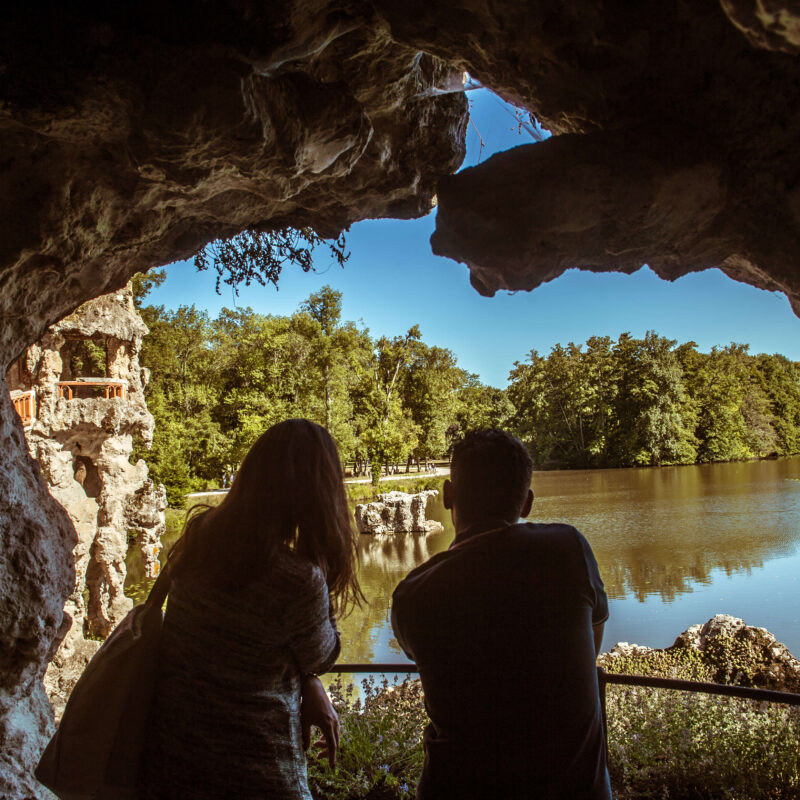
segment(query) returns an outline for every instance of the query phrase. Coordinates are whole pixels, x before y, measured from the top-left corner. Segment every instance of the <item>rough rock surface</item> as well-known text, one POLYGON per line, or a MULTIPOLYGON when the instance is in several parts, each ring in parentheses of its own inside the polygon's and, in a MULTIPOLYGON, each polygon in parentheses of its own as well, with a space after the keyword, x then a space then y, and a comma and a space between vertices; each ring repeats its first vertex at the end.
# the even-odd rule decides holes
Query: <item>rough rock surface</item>
POLYGON ((531 4, 470 3, 470 13, 453 14, 445 5, 416 3, 413 15, 405 3, 391 16, 389 0, 382 4, 396 36, 463 66, 479 79, 530 110, 556 136, 542 144, 513 149, 442 181, 433 250, 468 264, 474 287, 487 296, 501 289, 531 289, 573 267, 598 271, 634 271, 645 263, 666 280, 715 266, 735 279, 787 294, 796 314, 800 314, 800 189, 800 160, 790 142, 800 134, 799 96, 800 7, 780 0, 735 0, 638 4, 538 2, 531 4))
POLYGON ((721 675, 732 675, 732 682, 782 691, 800 693, 800 661, 765 628, 749 626, 741 619, 720 613, 704 624, 693 625, 678 636, 671 647, 661 650, 625 642, 617 643, 609 652, 601 654, 597 661, 600 666, 613 668, 614 659, 631 656, 643 658, 678 649, 691 648, 701 653, 708 652, 715 639, 722 637, 745 644, 752 649, 755 671, 750 675, 737 674, 737 664, 712 664, 721 675))
POLYGON ((0 468, 0 641, 0 798, 39 797, 39 786, 32 773, 43 744, 53 732, 53 714, 42 683, 43 674, 71 620, 64 612, 64 600, 72 592, 75 582, 75 570, 72 554, 77 538, 72 521, 64 509, 50 494, 37 465, 30 456, 19 418, 11 402, 5 381, 0 381, 0 452, 3 456, 0 468))
POLYGON ((65 607, 72 622, 46 674, 45 685, 58 717, 82 669, 100 645, 85 636, 104 637, 133 605, 123 592, 129 536, 134 536, 144 558, 145 568, 152 577, 157 571, 166 500, 163 487, 156 487, 148 477, 145 461, 130 462, 135 437, 151 442, 154 423, 144 401, 145 371, 139 367, 138 354, 142 338, 148 331, 134 307, 129 287, 89 302, 50 329, 12 367, 8 374, 12 398, 33 390, 36 400, 36 415, 25 428, 30 454, 36 459, 53 497, 68 511, 78 536, 73 551, 76 578, 65 607), (81 346, 90 341, 104 362, 95 368, 106 375, 87 380, 71 373, 73 369, 89 370, 81 346), (108 389, 124 393, 124 397, 104 397, 108 389), (72 379, 73 385, 58 384, 72 379), (72 391, 72 399, 62 395, 72 391))
POLYGON ((396 491, 380 494, 374 502, 356 505, 355 518, 359 532, 366 534, 431 533, 443 531, 441 523, 426 519, 425 514, 428 498, 438 496, 438 490, 427 490, 419 493, 412 494, 396 491))
POLYGON ((7 363, 48 326, 90 298, 123 286, 134 272, 189 257, 211 239, 233 235, 247 227, 311 226, 330 236, 363 217, 414 217, 429 212, 439 177, 455 170, 463 159, 467 104, 464 94, 437 94, 436 86, 459 84, 461 72, 410 46, 392 41, 385 24, 366 4, 286 3, 253 5, 213 1, 206 3, 141 3, 132 15, 121 6, 67 4, 49 7, 46 16, 32 8, 6 17, 0 35, 0 221, 0 363, 7 363))

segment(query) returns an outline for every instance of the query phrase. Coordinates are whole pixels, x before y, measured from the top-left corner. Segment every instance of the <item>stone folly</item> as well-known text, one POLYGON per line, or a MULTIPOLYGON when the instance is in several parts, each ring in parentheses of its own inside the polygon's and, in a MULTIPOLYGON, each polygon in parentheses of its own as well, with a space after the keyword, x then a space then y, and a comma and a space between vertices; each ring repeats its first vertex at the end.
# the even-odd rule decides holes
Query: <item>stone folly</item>
POLYGON ((425 519, 425 514, 428 498, 438 496, 438 490, 428 490, 413 494, 396 491, 380 494, 376 501, 355 506, 355 517, 359 533, 370 534, 427 533, 441 532, 443 528, 440 522, 425 519))
POLYGON ((138 351, 147 329, 135 309, 129 287, 86 304, 51 328, 13 363, 7 376, 12 400, 23 422, 28 446, 53 496, 67 510, 78 536, 74 547, 75 585, 65 605, 64 638, 46 674, 45 687, 58 717, 83 668, 104 638, 133 605, 123 592, 126 573, 125 559, 130 538, 141 551, 148 576, 156 575, 166 500, 163 487, 152 484, 144 461, 130 463, 135 440, 151 443, 154 421, 146 406, 143 392, 148 376, 138 363, 138 351))

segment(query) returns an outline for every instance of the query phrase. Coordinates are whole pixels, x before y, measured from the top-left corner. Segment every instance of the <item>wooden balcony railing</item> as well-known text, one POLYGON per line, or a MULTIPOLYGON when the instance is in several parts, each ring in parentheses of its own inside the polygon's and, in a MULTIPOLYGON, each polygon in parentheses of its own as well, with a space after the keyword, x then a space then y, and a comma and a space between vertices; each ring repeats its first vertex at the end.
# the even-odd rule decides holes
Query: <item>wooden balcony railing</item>
POLYGON ((36 420, 36 402, 35 393, 32 389, 28 391, 18 391, 11 394, 14 407, 21 419, 24 425, 30 425, 36 420))
POLYGON ((58 398, 64 398, 68 400, 77 399, 92 399, 100 397, 107 399, 119 398, 124 399, 126 395, 127 383, 124 379, 92 378, 84 378, 72 381, 58 381, 58 398))

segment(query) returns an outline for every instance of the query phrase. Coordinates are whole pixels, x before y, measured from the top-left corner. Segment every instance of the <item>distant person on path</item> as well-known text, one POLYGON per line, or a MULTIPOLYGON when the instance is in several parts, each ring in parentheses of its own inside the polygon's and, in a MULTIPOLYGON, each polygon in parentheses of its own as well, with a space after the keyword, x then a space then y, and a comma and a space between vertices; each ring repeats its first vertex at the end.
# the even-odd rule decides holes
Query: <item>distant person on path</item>
POLYGON ((339 745, 338 718, 316 674, 330 669, 340 652, 340 641, 333 615, 361 597, 355 573, 356 545, 336 446, 325 429, 306 420, 291 419, 265 431, 246 456, 222 504, 191 517, 167 566, 172 579, 162 636, 160 673, 152 712, 141 797, 163 800, 244 799, 311 800, 303 750, 309 745, 311 724, 321 728, 332 764, 339 745))
POLYGON ((470 432, 454 447, 450 480, 443 483, 444 506, 451 510, 456 536, 451 547, 410 572, 393 593, 392 624, 399 644, 419 668, 430 720, 424 735, 425 761, 417 796, 421 800, 514 798, 558 800, 607 800, 611 798, 595 661, 608 613, 607 599, 592 550, 582 535, 570 525, 517 522, 529 514, 533 502, 531 458, 520 441, 502 431, 490 430, 470 432))

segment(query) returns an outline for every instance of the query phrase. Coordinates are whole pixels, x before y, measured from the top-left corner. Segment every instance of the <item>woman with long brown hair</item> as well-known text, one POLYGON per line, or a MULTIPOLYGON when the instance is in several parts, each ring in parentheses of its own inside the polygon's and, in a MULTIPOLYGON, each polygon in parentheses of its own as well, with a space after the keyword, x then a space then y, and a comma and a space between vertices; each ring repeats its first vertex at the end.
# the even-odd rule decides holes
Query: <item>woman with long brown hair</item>
POLYGON ((328 670, 339 654, 340 644, 334 617, 362 599, 356 576, 356 546, 336 447, 326 429, 304 419, 291 419, 271 427, 256 442, 243 461, 229 493, 220 505, 192 515, 168 563, 171 585, 162 637, 160 674, 150 727, 150 739, 144 771, 144 795, 154 798, 280 798, 310 800, 303 749, 307 747, 311 723, 321 728, 331 762, 338 746, 338 719, 316 674, 328 670))

